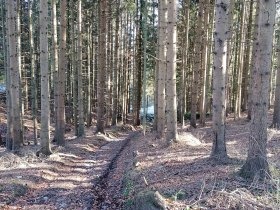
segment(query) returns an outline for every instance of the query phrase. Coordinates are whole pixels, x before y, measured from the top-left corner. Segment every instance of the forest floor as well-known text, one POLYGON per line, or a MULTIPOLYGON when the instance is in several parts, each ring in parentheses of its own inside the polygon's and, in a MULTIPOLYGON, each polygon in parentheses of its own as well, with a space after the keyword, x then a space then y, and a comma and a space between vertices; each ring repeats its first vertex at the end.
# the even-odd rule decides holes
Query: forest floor
MULTIPOLYGON (((127 125, 122 125, 108 129, 106 135, 95 135, 92 128, 87 128, 85 138, 76 138, 72 131, 66 134, 67 144, 64 148, 52 145, 53 154, 49 157, 34 155, 40 147, 31 145, 26 146, 18 155, 6 152, 4 148, 0 148, 0 209, 90 209, 99 210, 130 209, 135 210, 178 209, 182 210, 195 209, 280 209, 280 132, 269 128, 268 154, 271 172, 271 180, 260 183, 256 181, 250 183, 238 176, 238 171, 244 162, 246 157, 249 131, 249 123, 244 116, 238 120, 234 120, 230 115, 227 120, 226 134, 228 154, 231 159, 228 163, 218 164, 208 158, 211 152, 212 138, 211 120, 207 122, 206 126, 193 129, 187 126, 179 129, 180 142, 168 147, 164 140, 157 139, 154 133, 148 131, 144 137, 140 129, 127 125)), ((25 118, 26 140, 32 137, 31 119, 25 118)), ((4 130, 5 124, 2 113, 0 129, 4 130)))

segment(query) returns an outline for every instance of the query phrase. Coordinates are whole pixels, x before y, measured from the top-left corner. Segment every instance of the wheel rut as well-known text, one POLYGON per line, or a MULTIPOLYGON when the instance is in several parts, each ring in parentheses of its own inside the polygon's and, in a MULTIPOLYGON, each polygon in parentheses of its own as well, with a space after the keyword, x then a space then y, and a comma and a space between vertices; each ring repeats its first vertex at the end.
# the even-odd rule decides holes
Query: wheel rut
POLYGON ((122 187, 125 173, 128 168, 131 159, 132 162, 132 152, 130 148, 131 144, 131 140, 135 138, 139 135, 139 131, 130 133, 128 137, 126 138, 117 146, 115 154, 108 164, 102 174, 95 180, 93 188, 93 199, 91 209, 98 210, 107 210, 122 209, 123 201, 122 187))

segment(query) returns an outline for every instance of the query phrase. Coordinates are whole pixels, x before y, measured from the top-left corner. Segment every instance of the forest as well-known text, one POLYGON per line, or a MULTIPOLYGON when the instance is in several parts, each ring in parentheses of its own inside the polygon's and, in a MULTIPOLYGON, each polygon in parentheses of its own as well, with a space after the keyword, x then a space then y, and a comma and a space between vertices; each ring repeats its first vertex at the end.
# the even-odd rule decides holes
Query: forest
POLYGON ((267 209, 280 210, 280 14, 280 3, 275 0, 77 0, 0 0, 0 209, 33 209, 154 210, 231 209, 258 210, 267 209))

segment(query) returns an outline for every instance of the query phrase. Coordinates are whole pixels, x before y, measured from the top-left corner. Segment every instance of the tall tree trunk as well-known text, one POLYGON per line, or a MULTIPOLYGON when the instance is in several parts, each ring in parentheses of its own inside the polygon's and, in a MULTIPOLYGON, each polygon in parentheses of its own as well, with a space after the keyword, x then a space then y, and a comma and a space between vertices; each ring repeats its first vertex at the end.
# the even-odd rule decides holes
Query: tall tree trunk
POLYGON ((36 86, 35 69, 34 46, 33 27, 32 4, 31 0, 29 0, 28 3, 29 24, 29 34, 30 52, 30 56, 31 64, 30 62, 31 80, 31 95, 32 110, 33 126, 33 130, 34 134, 33 136, 34 140, 34 144, 37 145, 37 108, 38 110, 37 103, 37 90, 36 86))
POLYGON ((107 87, 106 110, 106 126, 110 126, 112 121, 112 96, 111 92, 112 74, 112 63, 111 59, 112 59, 111 55, 112 51, 112 43, 111 45, 112 39, 112 14, 111 16, 112 10, 112 0, 109 0, 108 9, 108 13, 107 36, 108 37, 107 40, 108 45, 107 48, 107 63, 108 61, 107 68, 107 81, 106 79, 107 85, 106 89, 107 87))
POLYGON ((118 79, 119 55, 119 40, 120 36, 119 35, 119 30, 120 14, 120 9, 119 0, 117 2, 116 10, 116 14, 115 38, 114 58, 113 79, 113 104, 112 121, 112 125, 116 125, 117 123, 117 116, 118 110, 117 112, 118 106, 118 79))
POLYGON ((248 108, 247 119, 249 119, 250 120, 252 116, 252 84, 253 76, 252 78, 253 72, 254 68, 255 70, 256 60, 256 55, 258 44, 258 23, 259 17, 260 1, 257 1, 256 10, 254 20, 254 26, 253 39, 252 54, 251 59, 251 63, 249 75, 249 79, 248 96, 248 108))
POLYGON ((142 22, 143 38, 143 100, 142 98, 143 103, 142 108, 143 106, 143 123, 142 121, 143 127, 143 132, 145 136, 146 130, 146 126, 147 110, 147 106, 146 102, 147 92, 146 88, 147 88, 147 48, 147 15, 148 17, 147 10, 147 6, 145 1, 143 0, 141 2, 141 8, 143 16, 142 22))
POLYGON ((230 0, 217 0, 215 8, 216 12, 215 23, 215 31, 214 35, 215 45, 214 50, 213 79, 213 123, 214 137, 211 157, 218 160, 223 160, 227 159, 227 156, 225 140, 225 106, 226 98, 225 94, 226 86, 226 69, 227 65, 226 61, 227 53, 227 35, 229 27, 228 18, 228 12, 230 5, 230 0))
POLYGON ((229 20, 228 21, 229 27, 227 47, 227 60, 226 83, 226 117, 228 114, 232 109, 231 97, 233 92, 233 88, 231 88, 231 84, 233 83, 229 82, 233 79, 233 68, 230 67, 232 67, 233 53, 233 47, 232 47, 234 42, 232 41, 233 39, 233 21, 235 5, 234 0, 230 0, 229 16, 229 20))
POLYGON ((58 76, 57 81, 58 79, 57 88, 57 96, 56 127, 56 138, 58 145, 64 146, 65 144, 64 134, 65 132, 65 83, 66 61, 66 26, 67 22, 66 17, 66 0, 60 0, 61 23, 60 34, 60 52, 59 63, 58 76))
POLYGON ((77 57, 76 50, 75 28, 75 12, 76 2, 75 0, 71 0, 71 46, 72 50, 71 57, 72 66, 73 82, 73 109, 73 121, 75 133, 76 136, 78 136, 78 117, 77 119, 78 113, 77 107, 78 103, 78 85, 77 87, 78 79, 78 75, 76 57, 77 57))
MULTIPOLYGON (((154 114, 153 129, 156 133, 157 132, 158 120, 158 81, 159 63, 159 47, 160 43, 159 41, 160 31, 159 26, 160 28, 160 21, 161 23, 160 15, 158 15, 158 24, 157 37, 154 33, 155 39, 154 41, 156 45, 155 51, 156 49, 156 57, 155 62, 154 79, 154 114)), ((153 16, 155 13, 155 0, 153 0, 153 6, 154 4, 153 11, 153 16)), ((160 13, 160 1, 158 1, 158 13, 160 13)), ((154 27, 156 26, 154 25, 153 25, 154 27)))
MULTIPOLYGON (((22 86, 23 82, 23 74, 22 55, 22 48, 21 39, 22 35, 21 28, 21 1, 19 0, 17 0, 17 41, 17 54, 19 65, 19 98, 21 106, 20 107, 20 123, 21 129, 20 140, 23 145, 23 123, 24 125, 23 119, 25 104, 25 100, 23 99, 25 87, 22 86)), ((27 96, 26 99, 27 101, 27 96)))
MULTIPOLYGON (((136 34, 137 34, 136 43, 136 52, 137 50, 136 57, 136 71, 137 71, 135 76, 136 82, 135 87, 134 110, 134 125, 140 125, 140 111, 141 105, 142 85, 142 49, 143 40, 142 37, 142 32, 143 32, 141 24, 140 24, 142 20, 142 14, 140 10, 140 14, 138 20, 138 26, 136 34)), ((139 4, 138 0, 137 3, 138 4, 139 4)), ((137 8, 139 7, 138 5, 137 8)), ((138 15, 138 10, 137 13, 138 15)))
POLYGON ((167 32, 166 34, 167 22, 167 0, 160 0, 159 5, 159 21, 160 19, 159 26, 159 41, 158 39, 159 47, 159 54, 158 67, 157 84, 158 86, 157 91, 158 89, 157 98, 157 116, 158 114, 157 121, 158 119, 157 126, 157 132, 159 136, 159 138, 162 138, 164 134, 165 128, 166 119, 165 110, 165 92, 166 70, 166 40, 167 32))
POLYGON ((48 54, 48 5, 47 1, 43 0, 40 0, 40 58, 41 80, 41 132, 40 136, 41 142, 41 148, 40 152, 41 152, 46 155, 50 155, 52 152, 51 153, 50 142, 50 130, 49 132, 50 124, 50 115, 49 92, 49 81, 48 54))
POLYGON ((236 65, 237 71, 237 88, 235 104, 235 118, 240 118, 241 116, 241 93, 242 89, 241 88, 242 82, 242 78, 244 67, 243 57, 244 55, 244 29, 245 31, 244 24, 245 6, 246 6, 245 3, 241 3, 240 6, 240 28, 238 40, 235 41, 239 42, 238 44, 238 48, 239 48, 237 52, 238 52, 237 57, 237 67, 236 65))
POLYGON ((166 139, 168 143, 178 140, 177 127, 177 107, 176 103, 177 99, 176 94, 176 58, 177 36, 177 25, 176 16, 177 18, 176 1, 169 1, 167 5, 168 10, 167 31, 167 51, 166 55, 167 61, 166 87, 166 112, 167 126, 167 130, 166 139))
POLYGON ((16 10, 16 24, 17 30, 16 28, 17 42, 17 55, 19 70, 19 94, 20 112, 20 123, 21 129, 20 140, 23 145, 23 124, 24 106, 23 94, 22 79, 23 72, 22 69, 22 56, 21 50, 22 52, 21 41, 21 2, 22 1, 18 0, 16 2, 17 7, 16 10))
POLYGON ((54 137, 56 141, 57 139, 58 131, 57 127, 58 127, 57 117, 58 99, 59 86, 58 75, 58 47, 57 28, 57 11, 56 6, 57 0, 51 0, 52 14, 52 25, 51 23, 52 29, 52 60, 53 80, 53 86, 54 106, 55 126, 55 133, 54 137))
POLYGON ((6 97, 7 117, 7 124, 6 143, 6 149, 8 150, 12 150, 12 144, 13 146, 12 137, 12 123, 11 118, 12 112, 11 114, 12 109, 11 104, 10 82, 10 54, 9 49, 10 37, 9 24, 11 24, 10 17, 7 12, 11 9, 9 9, 9 4, 7 0, 3 0, 2 5, 3 17, 2 15, 3 21, 3 27, 6 21, 5 28, 3 28, 4 32, 6 32, 6 36, 4 40, 3 38, 3 46, 5 46, 6 50, 6 67, 5 71, 6 81, 6 97), (6 17, 5 21, 4 22, 4 17, 6 17), (4 9, 4 5, 5 3, 5 7, 4 9), (4 44, 7 43, 6 45, 4 44))
POLYGON ((241 176, 251 179, 257 178, 264 179, 269 173, 269 168, 267 160, 267 118, 269 94, 268 95, 269 90, 271 69, 272 47, 274 26, 276 9, 276 1, 274 0, 266 1, 268 0, 259 0, 260 2, 258 25, 258 34, 256 52, 256 57, 255 64, 252 76, 253 77, 252 84, 252 116, 250 128, 249 145, 248 154, 246 162, 242 167, 240 172, 241 176))
POLYGON ((206 101, 206 95, 207 75, 207 69, 208 71, 207 64, 207 60, 209 46, 208 39, 207 41, 209 35, 208 31, 209 19, 210 1, 209 0, 205 0, 203 7, 204 12, 203 17, 203 31, 201 47, 202 47, 201 51, 201 87, 200 106, 200 124, 203 126, 205 126, 206 116, 206 105, 205 107, 206 101))
POLYGON ((86 121, 87 127, 90 127, 91 125, 92 119, 92 115, 91 113, 92 109, 92 105, 91 101, 92 97, 91 90, 92 83, 91 76, 91 69, 92 71, 91 64, 92 54, 92 50, 90 49, 94 46, 91 46, 91 29, 90 31, 91 27, 89 25, 88 27, 87 40, 88 44, 87 49, 87 85, 87 108, 86 121))
POLYGON ((100 22, 99 29, 100 27, 99 40, 99 64, 98 77, 97 82, 98 80, 97 95, 98 104, 97 123, 97 128, 96 132, 105 133, 105 112, 106 114, 105 105, 106 81, 106 38, 105 33, 106 35, 106 31, 107 13, 106 15, 107 7, 107 0, 104 0, 100 2, 100 11, 101 13, 100 18, 100 22))
POLYGON ((18 55, 18 50, 16 32, 15 22, 16 18, 16 10, 15 6, 14 1, 9 1, 7 10, 8 16, 8 24, 9 46, 9 58, 10 56, 9 64, 9 69, 10 87, 8 87, 10 90, 10 105, 11 111, 10 109, 11 116, 10 123, 11 131, 12 148, 15 152, 20 149, 22 142, 21 133, 22 135, 21 124, 21 104, 19 99, 20 97, 20 82, 19 78, 20 69, 18 55))
POLYGON ((194 49, 194 56, 193 75, 192 89, 191 110, 191 116, 190 125, 195 128, 196 128, 196 120, 197 104, 199 92, 199 82, 201 66, 201 62, 202 42, 202 26, 203 10, 204 0, 200 0, 198 4, 198 10, 196 28, 195 32, 194 49))
MULTIPOLYGON (((280 128, 280 40, 278 37, 277 44, 277 73, 276 80, 275 97, 274 106, 273 119, 271 127, 278 129, 280 128)), ((277 31, 278 33, 277 35, 279 36, 279 31, 277 31)), ((279 24, 279 21, 278 22, 279 24)))
POLYGON ((179 121, 182 125, 183 128, 185 125, 184 115, 186 110, 186 71, 188 64, 188 59, 189 39, 189 31, 190 13, 189 9, 190 5, 190 1, 188 0, 187 1, 183 3, 183 17, 184 15, 183 23, 185 27, 184 28, 183 38, 182 57, 182 64, 180 78, 180 100, 178 101, 178 105, 179 109, 178 112, 179 116, 178 117, 179 121))
POLYGON ((247 29, 245 41, 245 49, 243 61, 244 63, 243 67, 242 86, 242 107, 242 111, 243 111, 247 110, 248 102, 248 84, 249 76, 250 60, 251 44, 250 44, 252 32, 252 28, 253 12, 253 7, 254 1, 250 1, 249 10, 249 16, 247 29))
MULTIPOLYGON (((211 68, 212 70, 212 63, 211 65, 212 59, 212 50, 214 43, 212 42, 213 38, 214 20, 214 10, 215 4, 211 2, 210 1, 209 22, 209 31, 207 40, 208 48, 207 52, 206 69, 206 82, 205 87, 206 85, 205 96, 205 113, 210 112, 210 110, 211 104, 209 99, 211 97, 209 93, 211 88, 212 80, 212 73, 211 68)), ((227 77, 226 80, 227 82, 227 77)))
POLYGON ((77 61, 78 65, 78 113, 79 117, 78 130, 78 136, 81 137, 84 135, 84 116, 83 91, 83 85, 82 58, 82 4, 81 0, 78 0, 78 63, 77 61))

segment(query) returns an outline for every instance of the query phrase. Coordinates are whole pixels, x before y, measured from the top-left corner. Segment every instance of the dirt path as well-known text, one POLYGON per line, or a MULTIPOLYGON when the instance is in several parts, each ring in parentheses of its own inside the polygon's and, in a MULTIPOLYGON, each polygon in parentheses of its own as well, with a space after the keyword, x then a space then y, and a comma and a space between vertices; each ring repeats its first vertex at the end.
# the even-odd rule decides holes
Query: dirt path
POLYGON ((127 148, 132 138, 137 133, 116 128, 116 131, 109 131, 116 136, 111 138, 94 136, 91 129, 87 129, 85 138, 75 138, 69 133, 67 139, 67 146, 64 148, 53 146, 53 154, 49 157, 36 157, 35 153, 38 148, 31 146, 25 147, 23 153, 19 156, 6 152, 4 148, 0 148, 0 209, 30 209, 34 210, 51 209, 100 209, 99 205, 104 209, 115 209, 108 206, 116 206, 116 210, 121 204, 121 194, 114 192, 119 192, 122 185, 122 174, 125 170, 126 164, 119 164, 119 160, 126 154, 127 148), (103 199, 102 195, 102 190, 96 190, 105 188, 108 196, 103 199), (108 180, 113 181, 109 183, 108 180))
POLYGON ((112 159, 109 163, 106 169, 96 182, 94 186, 93 194, 94 196, 93 209, 108 209, 112 210, 117 209, 122 209, 124 198, 122 190, 123 186, 123 182, 125 177, 125 174, 129 167, 131 167, 132 162, 132 155, 133 155, 131 147, 131 142, 140 132, 134 132, 129 135, 122 143, 114 147, 115 153, 114 157, 112 159))
POLYGON ((272 180, 267 183, 248 183, 238 175, 238 171, 244 162, 247 153, 249 129, 249 122, 244 118, 234 121, 230 116, 227 120, 226 133, 228 153, 233 160, 227 164, 217 164, 208 158, 211 150, 213 136, 211 121, 208 121, 205 127, 179 129, 179 135, 182 141, 166 148, 166 141, 157 139, 154 133, 148 133, 144 136, 129 127, 114 127, 108 133, 111 137, 98 136, 94 135, 92 129, 87 129, 85 138, 75 138, 71 133, 67 135, 67 146, 64 148, 53 146, 54 154, 49 157, 36 157, 35 152, 38 148, 30 146, 25 147, 22 156, 13 155, 0 148, 0 209, 25 209, 40 210, 44 209, 97 210, 118 210, 122 209, 129 210, 147 210, 143 206, 147 204, 154 207, 150 209, 159 209, 154 206, 154 200, 149 197, 145 198, 141 195, 148 196, 157 191, 165 198, 168 210, 199 209, 279 209, 280 203, 279 195, 280 189, 279 183, 280 171, 279 159, 280 155, 280 131, 269 129, 268 154, 271 170, 272 180))

